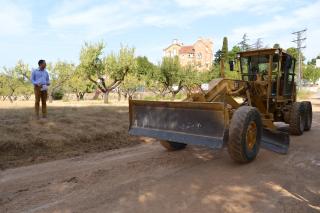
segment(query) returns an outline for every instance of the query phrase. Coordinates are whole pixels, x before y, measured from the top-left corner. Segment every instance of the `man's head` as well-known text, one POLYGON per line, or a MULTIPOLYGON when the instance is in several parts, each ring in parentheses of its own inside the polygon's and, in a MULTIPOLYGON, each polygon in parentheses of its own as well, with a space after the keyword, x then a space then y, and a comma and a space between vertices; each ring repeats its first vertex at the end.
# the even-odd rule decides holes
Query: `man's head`
POLYGON ((41 60, 38 61, 39 68, 42 70, 44 70, 46 67, 46 61, 41 59, 41 60))

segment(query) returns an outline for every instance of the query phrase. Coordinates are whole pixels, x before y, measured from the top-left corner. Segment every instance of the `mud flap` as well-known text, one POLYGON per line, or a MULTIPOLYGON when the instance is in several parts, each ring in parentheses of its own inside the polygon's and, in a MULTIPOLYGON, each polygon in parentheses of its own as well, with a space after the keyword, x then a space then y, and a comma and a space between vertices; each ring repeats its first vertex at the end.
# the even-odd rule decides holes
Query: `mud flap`
POLYGON ((216 149, 223 147, 223 140, 225 132, 226 123, 225 121, 228 114, 223 103, 217 102, 212 103, 188 102, 174 102, 150 101, 130 100, 129 105, 129 114, 130 120, 129 135, 144 136, 175 142, 196 145, 201 145, 216 149))
POLYGON ((262 139, 261 143, 261 147, 280 154, 287 154, 288 152, 290 140, 289 134, 286 132, 278 130, 272 130, 264 128, 263 131, 262 139))

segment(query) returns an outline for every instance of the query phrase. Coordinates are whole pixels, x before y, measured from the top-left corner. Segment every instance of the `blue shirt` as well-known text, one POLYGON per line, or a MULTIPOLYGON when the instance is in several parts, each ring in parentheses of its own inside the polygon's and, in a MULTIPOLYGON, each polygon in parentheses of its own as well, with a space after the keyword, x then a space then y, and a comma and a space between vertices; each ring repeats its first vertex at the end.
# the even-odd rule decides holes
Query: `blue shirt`
POLYGON ((31 82, 35 85, 41 84, 42 85, 48 85, 50 83, 48 71, 46 69, 44 70, 40 70, 38 67, 37 69, 33 69, 32 71, 31 78, 31 82))

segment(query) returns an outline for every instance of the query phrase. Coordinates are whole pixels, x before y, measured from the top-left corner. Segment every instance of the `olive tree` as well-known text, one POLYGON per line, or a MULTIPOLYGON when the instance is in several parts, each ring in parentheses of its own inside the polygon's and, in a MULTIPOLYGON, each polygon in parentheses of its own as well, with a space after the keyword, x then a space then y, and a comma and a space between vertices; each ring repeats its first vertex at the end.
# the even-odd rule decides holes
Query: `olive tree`
POLYGON ((88 80, 81 70, 79 66, 76 68, 75 68, 67 81, 64 87, 64 90, 75 94, 77 98, 78 102, 79 100, 83 100, 86 93, 89 93, 93 91, 94 90, 94 86, 92 82, 88 80))
POLYGON ((48 91, 49 101, 52 102, 54 94, 62 90, 65 85, 70 78, 75 69, 75 66, 72 64, 66 62, 58 61, 58 62, 52 65, 53 64, 48 64, 48 68, 50 75, 50 86, 48 91))
POLYGON ((161 95, 159 96, 163 97, 170 92, 165 84, 160 80, 161 78, 160 64, 159 66, 155 66, 151 69, 149 71, 145 76, 145 82, 146 86, 148 89, 149 90, 156 95, 161 95))
POLYGON ((21 80, 20 82, 19 76, 15 68, 2 68, 4 69, 3 73, 2 82, 3 91, 5 92, 5 96, 9 98, 10 102, 12 102, 17 99, 17 93, 18 89, 21 85, 21 80))
POLYGON ((309 64, 305 66, 304 65, 303 73, 303 77, 304 79, 309 81, 312 82, 313 85, 317 84, 316 83, 320 78, 320 68, 315 68, 317 67, 313 64, 309 64))
POLYGON ((155 79, 151 77, 153 74, 153 72, 156 67, 153 63, 150 62, 146 56, 138 56, 136 59, 137 65, 136 69, 133 72, 128 74, 125 78, 123 82, 122 82, 118 91, 123 94, 126 99, 129 95, 129 99, 130 98, 140 89, 144 88, 149 85, 150 81, 154 80, 155 79))
POLYGON ((164 57, 160 66, 159 80, 163 85, 163 87, 167 89, 172 95, 172 99, 175 99, 176 94, 178 94, 184 86, 187 78, 187 75, 188 69, 184 68, 181 67, 178 57, 164 57))
POLYGON ((113 90, 119 86, 124 79, 127 74, 133 72, 136 68, 136 60, 134 54, 135 50, 132 48, 124 47, 122 46, 118 53, 112 53, 103 58, 103 50, 105 46, 102 42, 98 42, 100 43, 92 44, 86 43, 82 49, 80 55, 80 65, 81 69, 87 77, 104 95, 104 102, 108 104, 109 93, 113 90))
POLYGON ((20 82, 20 86, 18 88, 17 92, 18 94, 23 96, 25 100, 29 100, 31 96, 33 93, 33 86, 30 79, 31 75, 31 71, 29 68, 28 64, 26 64, 21 60, 19 60, 16 65, 14 69, 15 69, 15 73, 16 72, 20 82))
POLYGON ((5 101, 9 95, 9 88, 7 86, 7 76, 5 74, 1 74, 0 72, 0 96, 1 96, 3 101, 5 101))
POLYGON ((132 74, 131 73, 127 75, 124 80, 121 84, 119 88, 119 89, 122 93, 126 100, 129 96, 129 98, 132 98, 134 94, 138 91, 138 89, 143 87, 144 86, 143 81, 140 80, 142 79, 137 76, 138 75, 132 74))

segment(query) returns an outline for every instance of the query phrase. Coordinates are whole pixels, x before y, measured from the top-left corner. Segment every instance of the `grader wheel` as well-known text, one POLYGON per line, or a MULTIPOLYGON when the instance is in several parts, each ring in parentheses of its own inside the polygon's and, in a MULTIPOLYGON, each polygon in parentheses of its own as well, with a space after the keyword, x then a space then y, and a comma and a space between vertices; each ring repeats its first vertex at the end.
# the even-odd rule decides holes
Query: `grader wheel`
POLYGON ((184 149, 187 145, 188 144, 174 142, 162 140, 161 142, 160 140, 161 145, 167 149, 169 151, 174 151, 184 149))
POLYGON ((299 102, 294 102, 296 103, 293 103, 290 114, 290 117, 289 130, 292 135, 302 135, 305 128, 305 123, 306 118, 305 113, 305 108, 303 103, 299 102))
POLYGON ((305 118, 304 131, 309 131, 311 129, 312 123, 312 105, 310 101, 303 101, 302 103, 304 107, 305 113, 305 118))
POLYGON ((253 107, 247 106, 243 106, 236 110, 232 117, 230 126, 229 130, 228 151, 232 159, 237 162, 242 163, 249 163, 255 159, 259 151, 262 134, 262 123, 260 115, 257 109, 253 107))

